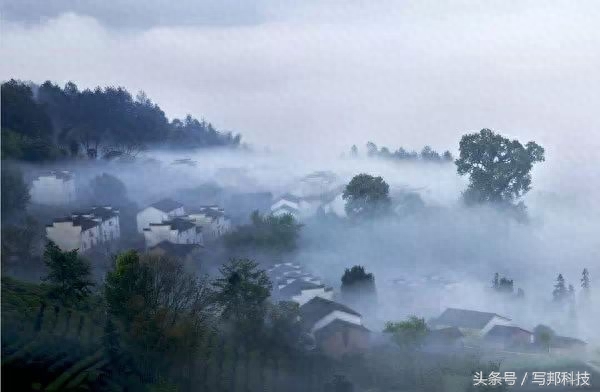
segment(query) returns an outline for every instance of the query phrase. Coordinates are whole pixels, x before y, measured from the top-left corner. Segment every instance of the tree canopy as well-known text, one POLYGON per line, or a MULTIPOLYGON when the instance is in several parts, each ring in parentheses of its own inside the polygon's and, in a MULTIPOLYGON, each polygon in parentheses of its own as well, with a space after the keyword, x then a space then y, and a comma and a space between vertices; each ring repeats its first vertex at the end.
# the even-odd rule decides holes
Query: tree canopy
POLYGON ((16 167, 9 164, 3 163, 1 169, 1 187, 2 191, 1 206, 2 219, 4 220, 10 216, 16 211, 22 211, 30 200, 29 190, 23 179, 23 176, 20 170, 16 167))
POLYGON ((238 226, 235 230, 225 235, 224 240, 226 245, 230 248, 240 248, 249 247, 279 251, 289 251, 295 249, 302 225, 296 222, 295 218, 289 214, 285 214, 280 216, 270 215, 262 215, 255 210, 251 215, 251 224, 238 226))
POLYGON ((342 196, 346 202, 345 209, 348 216, 358 218, 368 218, 380 215, 388 211, 390 204, 389 189, 389 185, 384 181, 382 177, 375 177, 365 173, 354 176, 345 189, 342 196))
POLYGON ((533 141, 529 142, 524 146, 517 140, 510 140, 488 129, 484 129, 477 133, 467 134, 463 136, 460 142, 460 156, 456 161, 457 170, 460 175, 469 175, 470 183, 464 194, 465 201, 469 203, 482 203, 486 202, 499 203, 512 203, 521 197, 531 189, 531 170, 534 163, 544 161, 544 149, 533 141))
POLYGON ((50 282, 52 295, 63 302, 66 305, 77 305, 87 298, 91 292, 91 287, 94 285, 91 279, 91 268, 89 262, 80 256, 77 249, 64 252, 53 242, 49 240, 44 253, 44 259, 49 271, 47 276, 44 280, 50 282))
POLYGON ((11 80, 2 84, 2 131, 9 144, 3 148, 3 156, 26 160, 49 160, 68 155, 77 156, 81 146, 85 154, 92 158, 101 157, 111 158, 125 154, 134 155, 141 149, 155 145, 177 148, 198 148, 218 146, 239 146, 242 136, 219 131, 210 123, 198 120, 189 115, 184 120, 174 119, 170 123, 162 109, 141 91, 135 98, 124 87, 109 87, 80 90, 72 81, 62 87, 47 81, 37 88, 34 96, 32 86, 16 80, 11 80))
POLYGON ((397 344, 406 349, 414 349, 419 347, 423 342, 428 332, 428 328, 424 319, 415 316, 411 316, 407 320, 399 322, 387 322, 385 326, 384 332, 391 333, 397 344))
POLYGON ((359 265, 355 265, 349 269, 347 268, 344 273, 341 279, 342 283, 341 287, 342 291, 351 291, 355 290, 364 291, 375 291, 375 281, 374 277, 372 273, 367 273, 364 267, 359 265))

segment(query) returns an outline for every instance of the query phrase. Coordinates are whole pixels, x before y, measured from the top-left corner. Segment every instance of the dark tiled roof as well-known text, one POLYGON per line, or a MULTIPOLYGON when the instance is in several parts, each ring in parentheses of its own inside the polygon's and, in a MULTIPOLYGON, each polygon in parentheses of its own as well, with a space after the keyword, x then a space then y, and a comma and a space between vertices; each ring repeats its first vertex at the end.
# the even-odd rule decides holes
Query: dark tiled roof
POLYGON ((168 255, 179 257, 186 257, 192 252, 196 250, 201 249, 201 246, 197 244, 175 244, 168 241, 163 241, 158 244, 150 248, 149 247, 149 252, 157 251, 161 251, 168 255))
POLYGON ((180 232, 189 230, 190 229, 196 227, 193 223, 187 220, 179 218, 175 218, 173 219, 168 221, 164 221, 161 223, 150 223, 150 226, 163 226, 167 225, 170 226, 171 230, 176 230, 180 232))
POLYGON ((161 211, 166 212, 170 212, 174 210, 183 206, 182 204, 178 202, 168 198, 166 198, 152 204, 150 205, 153 207, 161 211))
POLYGON ((453 326, 461 328, 480 329, 487 325, 492 318, 497 317, 510 321, 508 318, 493 313, 462 309, 448 308, 432 323, 435 325, 453 326))
POLYGON ((338 311, 361 317, 360 314, 352 309, 342 304, 319 297, 315 297, 300 307, 300 314, 304 325, 311 326, 315 324, 318 320, 335 311, 338 311))
POLYGON ((279 202, 277 201, 286 200, 291 202, 298 203, 301 201, 301 198, 297 196, 293 195, 289 193, 285 193, 277 198, 275 202, 275 203, 279 202))
POLYGON ((449 327, 436 330, 431 330, 427 335, 426 340, 432 342, 441 342, 450 341, 464 337, 464 335, 459 328, 455 327, 449 327))
POLYGON ((74 212, 73 215, 90 215, 99 218, 103 221, 107 220, 116 216, 118 216, 119 212, 118 210, 113 209, 109 207, 94 207, 87 211, 78 212, 74 212))
MULTIPOLYGON (((58 218, 54 220, 55 223, 72 222, 74 226, 82 227, 82 231, 84 231, 99 225, 99 222, 96 221, 89 218, 84 217, 80 216, 76 216, 74 217, 70 217, 58 218)), ((48 225, 48 227, 52 227, 54 225, 48 225)))
POLYGON ((296 295, 301 294, 302 291, 307 290, 317 289, 326 287, 324 285, 320 285, 305 281, 301 279, 297 279, 292 282, 279 290, 280 295, 285 296, 292 296, 296 295))
POLYGON ((368 333, 371 331, 364 326, 339 319, 336 319, 331 322, 323 327, 315 331, 314 334, 316 339, 322 339, 327 337, 338 332, 343 332, 347 330, 352 329, 368 333))
POLYGON ((495 325, 489 330, 485 336, 485 338, 508 338, 512 336, 517 333, 526 333, 531 335, 533 333, 520 327, 515 326, 495 325))

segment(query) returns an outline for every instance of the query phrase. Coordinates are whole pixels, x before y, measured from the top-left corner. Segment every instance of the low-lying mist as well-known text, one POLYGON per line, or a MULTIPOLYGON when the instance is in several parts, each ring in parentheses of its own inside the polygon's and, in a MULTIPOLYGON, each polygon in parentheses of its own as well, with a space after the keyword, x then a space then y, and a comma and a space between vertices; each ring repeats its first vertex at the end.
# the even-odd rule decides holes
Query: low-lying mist
MULTIPOLYGON (((104 172, 114 175, 126 184, 129 198, 141 208, 163 197, 201 204, 221 202, 223 195, 250 192, 271 192, 274 196, 297 189, 299 181, 306 175, 316 171, 330 171, 336 175, 336 183, 331 186, 340 190, 358 172, 381 176, 389 184, 392 201, 407 192, 418 194, 424 203, 421 207, 373 221, 358 223, 342 217, 321 216, 305 219, 298 249, 289 255, 289 261, 297 261, 334 288, 338 288, 344 269, 359 264, 375 275, 378 299, 378 308, 367 310, 366 323, 375 330, 380 329, 385 321, 402 319, 413 314, 427 318, 436 316, 447 307, 461 307, 493 312, 510 317, 520 326, 530 329, 541 322, 550 325, 560 333, 577 336, 592 342, 600 342, 596 327, 600 319, 600 312, 578 300, 582 268, 588 268, 592 279, 592 294, 596 303, 600 303, 600 289, 596 290, 596 278, 600 276, 600 210, 595 205, 600 195, 598 175, 592 162, 558 161, 551 156, 533 172, 533 190, 524 198, 529 218, 528 223, 519 223, 502 211, 489 207, 467 208, 461 202, 461 193, 466 187, 466 179, 459 177, 453 163, 392 162, 366 158, 330 157, 325 156, 306 159, 300 155, 227 150, 213 150, 209 152, 146 151, 130 163, 106 162, 61 168, 75 171, 80 187, 96 175, 104 172), (562 307, 551 301, 553 286, 559 272, 575 287, 577 305, 562 307), (495 272, 514 280, 514 287, 524 289, 525 297, 519 299, 495 293, 490 289, 495 272), (192 189, 208 185, 220 191, 212 200, 196 200, 192 189), (577 321, 567 321, 575 311, 577 321)), ((343 203, 338 199, 337 211, 343 211, 343 203)))

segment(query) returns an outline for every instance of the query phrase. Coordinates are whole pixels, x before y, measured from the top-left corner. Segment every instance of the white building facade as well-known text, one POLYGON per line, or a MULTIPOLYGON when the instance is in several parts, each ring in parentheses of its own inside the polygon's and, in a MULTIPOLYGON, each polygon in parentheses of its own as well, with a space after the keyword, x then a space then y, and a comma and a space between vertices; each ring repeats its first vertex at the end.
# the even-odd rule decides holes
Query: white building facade
POLYGON ((185 215, 184 207, 181 203, 168 199, 163 199, 153 204, 138 212, 136 217, 137 223, 137 228, 139 233, 144 233, 144 229, 149 228, 151 223, 161 223, 168 220, 185 215))
POLYGON ((30 190, 30 194, 32 203, 46 205, 65 205, 74 202, 76 199, 76 195, 75 180, 73 174, 67 171, 53 171, 48 174, 37 177, 32 183, 30 190))

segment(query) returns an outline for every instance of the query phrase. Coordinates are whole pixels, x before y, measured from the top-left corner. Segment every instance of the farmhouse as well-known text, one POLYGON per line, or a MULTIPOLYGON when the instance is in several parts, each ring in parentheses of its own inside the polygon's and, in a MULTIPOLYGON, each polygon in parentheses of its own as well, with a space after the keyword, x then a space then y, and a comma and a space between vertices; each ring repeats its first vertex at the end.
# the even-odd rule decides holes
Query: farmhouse
POLYGON ((516 326, 500 325, 495 325, 484 335, 484 342, 489 346, 499 349, 512 349, 528 347, 534 342, 534 336, 532 332, 516 326))
POLYGON ((301 305, 316 297, 319 297, 327 299, 333 299, 333 289, 324 285, 315 283, 303 279, 291 278, 291 282, 288 280, 283 284, 278 287, 274 295, 281 300, 290 300, 296 302, 301 305))
POLYGON ((183 205, 176 201, 166 198, 154 203, 137 213, 137 228, 139 233, 144 233, 144 229, 149 227, 151 223, 159 223, 174 218, 183 216, 185 213, 183 205))
POLYGON ((38 176, 32 183, 30 193, 32 203, 47 205, 65 205, 75 201, 76 197, 75 182, 73 174, 68 171, 53 171, 46 174, 38 176))
POLYGON ((435 329, 439 329, 449 327, 456 327, 464 334, 470 336, 476 336, 483 337, 490 329, 496 325, 510 325, 511 319, 493 313, 462 309, 448 308, 436 319, 429 324, 435 329))
POLYGON ((319 297, 315 297, 300 307, 300 313, 301 323, 305 331, 314 337, 317 348, 327 355, 334 358, 339 358, 349 354, 359 354, 364 352, 368 348, 370 341, 370 331, 362 325, 362 316, 357 312, 346 306, 324 298, 319 297))
POLYGON ((64 251, 79 249, 82 253, 99 244, 111 242, 120 239, 119 211, 107 206, 105 207, 95 207, 88 211, 73 213, 70 217, 55 219, 52 224, 46 226, 46 234, 48 239, 54 242, 64 251))
POLYGON ((201 227, 206 239, 213 240, 227 233, 231 230, 231 221, 225 214, 223 208, 219 208, 216 204, 209 206, 204 206, 193 212, 191 212, 185 217, 198 227, 201 227))
POLYGON ((164 241, 170 242, 174 244, 194 244, 203 245, 202 229, 186 219, 179 217, 159 223, 149 223, 149 228, 144 228, 143 232, 145 240, 146 247, 152 247, 164 241))

